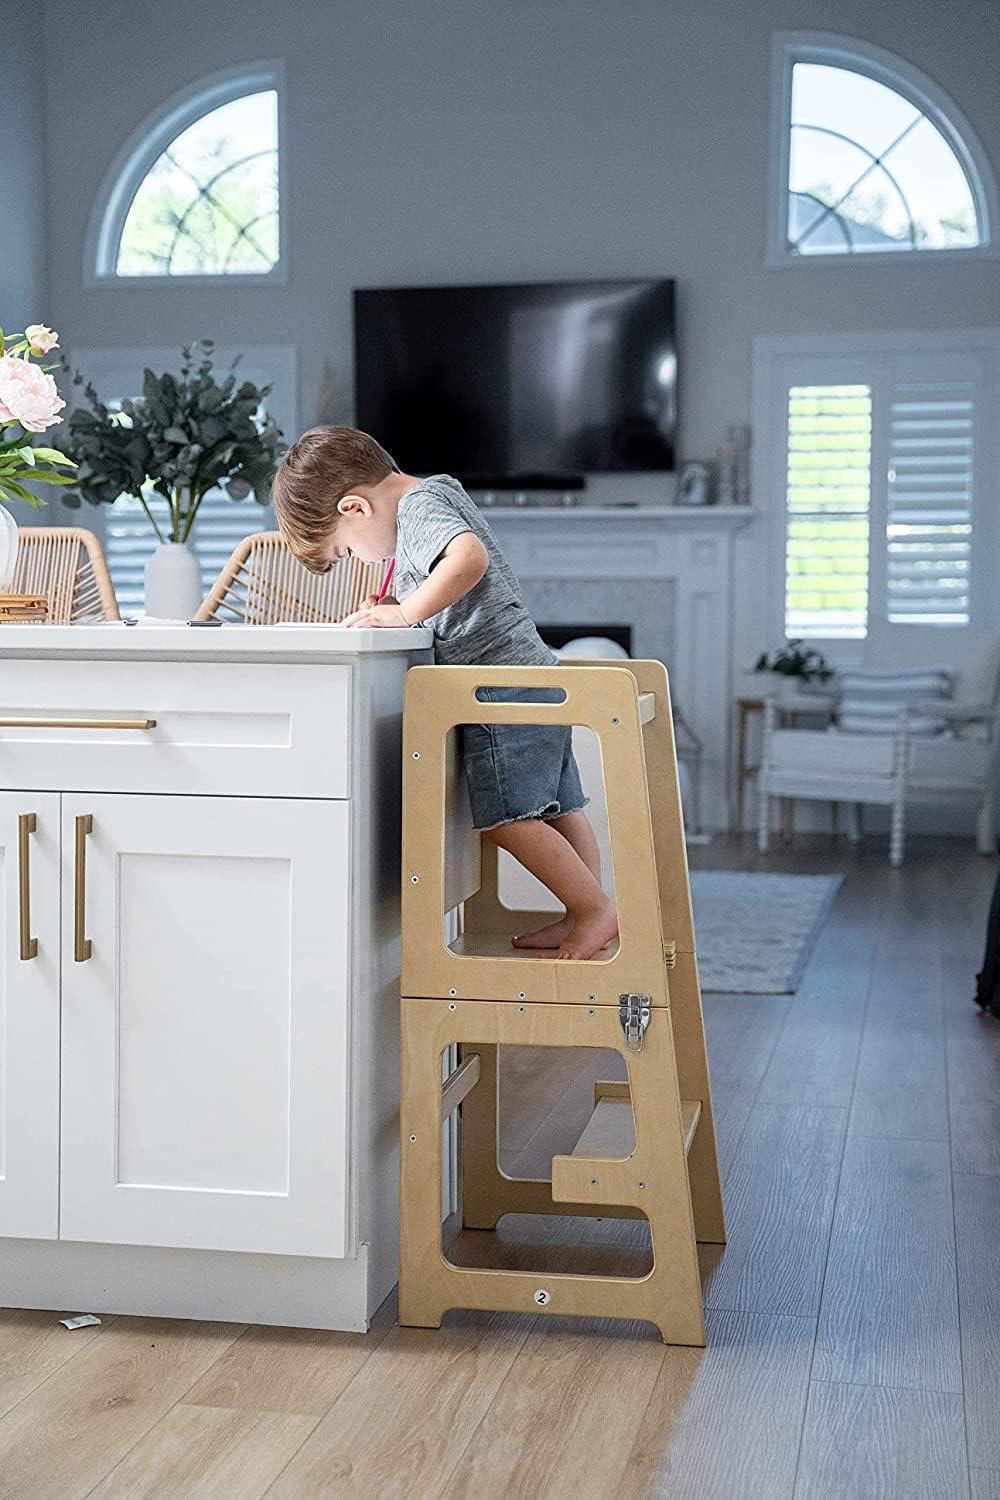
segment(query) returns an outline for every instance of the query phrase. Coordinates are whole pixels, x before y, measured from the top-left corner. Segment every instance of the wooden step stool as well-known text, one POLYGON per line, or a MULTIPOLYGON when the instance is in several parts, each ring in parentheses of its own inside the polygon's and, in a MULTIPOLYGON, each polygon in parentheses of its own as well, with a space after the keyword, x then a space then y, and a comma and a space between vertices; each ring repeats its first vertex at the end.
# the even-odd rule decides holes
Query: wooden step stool
POLYGON ((667 1343, 705 1344, 696 1240, 724 1243, 725 1231, 697 970, 667 673, 658 661, 614 664, 573 663, 552 667, 417 667, 408 673, 404 722, 400 1323, 437 1328, 445 1311, 455 1307, 646 1319, 657 1325, 667 1343), (597 735, 602 753, 620 941, 594 961, 563 961, 511 949, 511 934, 552 919, 552 913, 514 913, 500 903, 496 846, 473 831, 455 728, 466 723, 538 722, 584 726, 597 735), (505 1212, 649 1219, 653 1268, 640 1278, 470 1268, 451 1263, 442 1250, 442 1124, 459 1106, 464 1226, 491 1230, 505 1212), (497 1048, 507 1045, 612 1048, 626 1058, 628 1083, 597 1083, 594 1113, 572 1154, 553 1158, 551 1181, 512 1180, 498 1165, 497 1048), (479 686, 563 689, 561 703, 486 703, 475 698, 479 686), (461 937, 445 946, 446 918, 461 911, 461 937), (460 1061, 442 1084, 442 1060, 457 1044, 460 1061))

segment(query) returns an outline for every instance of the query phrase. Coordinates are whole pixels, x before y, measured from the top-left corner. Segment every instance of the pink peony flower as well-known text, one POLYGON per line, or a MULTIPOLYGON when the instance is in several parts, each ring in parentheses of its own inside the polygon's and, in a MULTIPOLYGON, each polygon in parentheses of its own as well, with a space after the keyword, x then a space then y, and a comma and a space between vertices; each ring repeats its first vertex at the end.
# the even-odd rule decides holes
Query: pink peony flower
POLYGON ((58 336, 56 332, 41 324, 33 324, 25 327, 24 334, 28 341, 32 354, 37 356, 46 354, 58 346, 58 336))
POLYGON ((59 395, 53 377, 29 361, 5 354, 0 360, 0 426, 18 422, 28 431, 40 432, 63 419, 56 414, 66 405, 59 395))

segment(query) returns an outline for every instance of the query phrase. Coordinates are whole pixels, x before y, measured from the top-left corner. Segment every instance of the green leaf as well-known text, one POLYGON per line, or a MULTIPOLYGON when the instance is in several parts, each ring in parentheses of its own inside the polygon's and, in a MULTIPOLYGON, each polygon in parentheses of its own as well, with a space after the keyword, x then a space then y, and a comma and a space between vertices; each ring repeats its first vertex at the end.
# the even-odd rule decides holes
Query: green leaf
POLYGON ((30 445, 26 445, 14 450, 17 456, 21 458, 28 467, 34 467, 35 463, 35 454, 30 445))
POLYGON ((44 501, 40 498, 12 479, 4 477, 0 482, 0 488, 12 496, 21 500, 35 509, 43 509, 44 501))
POLYGON ((42 483, 58 485, 74 485, 76 481, 74 476, 60 474, 53 470, 46 470, 36 468, 29 477, 32 483, 42 483))
POLYGON ((45 447, 35 447, 33 451, 36 458, 51 463, 61 464, 73 468, 77 467, 76 462, 58 450, 45 447))

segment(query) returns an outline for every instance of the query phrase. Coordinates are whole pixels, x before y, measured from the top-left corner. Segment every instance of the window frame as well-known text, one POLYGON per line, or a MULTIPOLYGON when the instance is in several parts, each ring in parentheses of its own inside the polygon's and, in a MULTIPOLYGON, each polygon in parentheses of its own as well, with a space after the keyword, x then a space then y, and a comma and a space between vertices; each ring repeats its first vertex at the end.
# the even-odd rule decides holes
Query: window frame
MULTIPOLYGON (((946 365, 959 356, 980 356, 985 366, 975 433, 973 536, 970 577, 970 618, 967 626, 941 625, 943 645, 953 630, 1000 629, 1000 600, 993 582, 993 563, 1000 541, 1000 486, 997 479, 1000 445, 1000 328, 972 327, 921 332, 888 330, 838 334, 760 335, 753 339, 753 405, 752 494, 758 496, 765 532, 767 601, 762 633, 768 642, 786 641, 785 625, 787 384, 868 383, 872 386, 873 416, 871 461, 873 478, 869 509, 868 631, 875 617, 888 629, 911 627, 890 625, 886 617, 886 488, 878 478, 888 467, 887 432, 880 406, 889 387, 888 368, 916 356, 936 356, 946 365)), ((808 643, 838 661, 863 661, 867 638, 809 636, 808 643)))
POLYGON ((768 269, 793 267, 884 263, 891 266, 965 260, 996 259, 1000 254, 1000 200, 988 156, 971 124, 953 100, 937 84, 905 59, 865 41, 826 32, 780 32, 773 34, 770 77, 767 242, 765 264, 768 269), (966 173, 983 239, 978 245, 925 250, 901 250, 837 252, 797 255, 789 250, 787 240, 792 74, 796 62, 846 68, 881 83, 909 101, 939 130, 966 173))
POLYGON ((114 157, 103 178, 93 204, 84 241, 83 287, 88 288, 245 287, 288 283, 287 200, 288 169, 284 63, 277 59, 232 67, 211 74, 167 97, 128 137, 114 157), (270 90, 277 93, 278 206, 278 259, 267 272, 240 272, 181 275, 118 275, 114 270, 123 229, 134 196, 150 169, 179 134, 215 109, 249 95, 270 90))

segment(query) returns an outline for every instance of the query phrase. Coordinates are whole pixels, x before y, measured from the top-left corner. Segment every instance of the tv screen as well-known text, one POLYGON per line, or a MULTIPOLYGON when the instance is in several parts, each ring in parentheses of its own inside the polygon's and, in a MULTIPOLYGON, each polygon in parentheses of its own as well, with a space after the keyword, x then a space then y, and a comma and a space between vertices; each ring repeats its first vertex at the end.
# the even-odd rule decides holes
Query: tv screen
POLYGON ((354 293, 357 426, 375 435, 404 470, 420 474, 447 471, 478 487, 554 482, 585 473, 673 469, 676 420, 676 364, 673 283, 670 279, 542 284, 358 290, 354 293))

